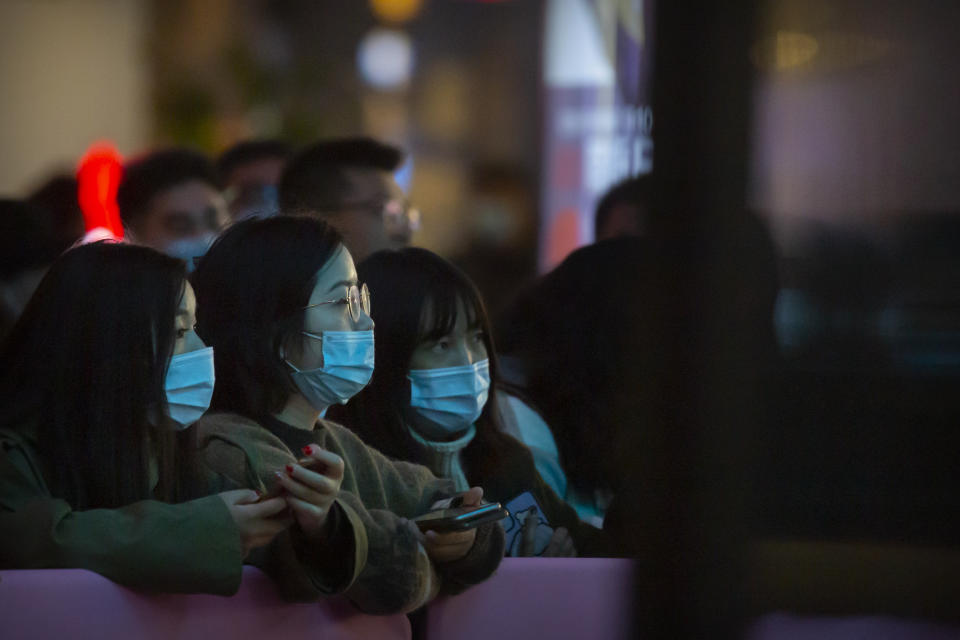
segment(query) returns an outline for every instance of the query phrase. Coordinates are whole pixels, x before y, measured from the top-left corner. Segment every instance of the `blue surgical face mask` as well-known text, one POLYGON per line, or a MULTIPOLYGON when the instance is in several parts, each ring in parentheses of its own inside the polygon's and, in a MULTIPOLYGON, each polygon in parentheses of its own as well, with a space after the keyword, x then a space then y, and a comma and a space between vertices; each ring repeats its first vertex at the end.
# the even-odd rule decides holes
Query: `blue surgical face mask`
POLYGON ((173 356, 167 371, 165 380, 168 414, 179 430, 187 427, 200 418, 209 407, 213 392, 215 380, 213 347, 201 349, 173 356))
POLYGON ((291 376, 299 391, 316 410, 323 411, 332 404, 344 404, 368 384, 374 369, 374 330, 364 331, 325 331, 318 335, 307 332, 302 332, 308 337, 321 340, 323 359, 323 367, 309 370, 301 370, 287 360, 286 362, 293 370, 291 376))
POLYGON ((209 232, 203 234, 180 239, 167 244, 164 251, 167 255, 184 260, 186 263, 188 273, 192 273, 196 267, 196 261, 206 253, 217 237, 215 233, 209 232))
POLYGON ((487 401, 490 386, 489 359, 484 359, 471 365, 443 368, 411 370, 408 375, 411 385, 411 396, 410 405, 416 413, 428 419, 452 435, 466 429, 478 419, 487 401))

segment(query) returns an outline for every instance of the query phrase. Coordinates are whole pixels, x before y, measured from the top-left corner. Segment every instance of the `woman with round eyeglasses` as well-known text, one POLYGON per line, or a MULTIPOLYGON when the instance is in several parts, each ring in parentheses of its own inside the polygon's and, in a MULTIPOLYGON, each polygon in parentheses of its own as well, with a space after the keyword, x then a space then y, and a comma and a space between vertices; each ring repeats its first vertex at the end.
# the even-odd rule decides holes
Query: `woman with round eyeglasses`
MULTIPOLYGON (((283 495, 294 518, 291 549, 313 579, 304 581, 298 597, 304 598, 343 591, 362 610, 376 614, 415 610, 439 592, 454 593, 491 575, 502 555, 503 533, 497 524, 485 525, 465 535, 422 536, 409 520, 428 511, 454 492, 451 482, 437 478, 425 467, 391 461, 345 428, 321 418, 330 406, 345 404, 369 382, 374 369, 374 338, 368 289, 359 280, 351 256, 333 227, 313 218, 281 216, 238 223, 221 236, 201 262, 194 276, 198 302, 198 332, 216 350, 217 383, 209 412, 197 425, 207 464, 221 476, 233 478, 236 485, 283 495)), ((463 502, 479 502, 482 492, 477 488, 463 502)))

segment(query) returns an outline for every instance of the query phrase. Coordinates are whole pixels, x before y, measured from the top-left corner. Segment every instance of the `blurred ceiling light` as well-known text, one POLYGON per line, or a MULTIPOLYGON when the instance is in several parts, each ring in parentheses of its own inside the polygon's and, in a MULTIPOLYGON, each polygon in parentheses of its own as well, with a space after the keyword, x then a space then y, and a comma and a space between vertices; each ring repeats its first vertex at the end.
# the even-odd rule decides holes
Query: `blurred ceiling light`
POLYGON ((377 18, 386 22, 395 23, 403 23, 409 20, 419 13, 423 4, 423 0, 370 0, 371 10, 377 18))
POLYGON ((785 31, 779 31, 773 35, 763 39, 754 46, 752 52, 753 61, 759 68, 770 71, 786 72, 791 71, 807 71, 822 72, 853 68, 873 62, 882 58, 890 52, 893 46, 889 41, 855 33, 831 32, 820 34, 816 37, 804 33, 785 31))
POLYGON ((790 32, 778 32, 776 39, 776 66, 779 70, 783 70, 801 67, 812 61, 817 54, 819 45, 816 39, 806 34, 790 32))
POLYGON ((793 70, 811 66, 812 62, 819 50, 819 42, 812 36, 804 33, 785 31, 779 31, 774 35, 764 39, 757 43, 753 49, 753 55, 754 63, 760 68, 779 71, 793 70))
POLYGON ((414 54, 409 36, 403 32, 382 28, 375 28, 364 37, 359 46, 357 57, 358 68, 364 81, 375 88, 383 90, 393 90, 403 88, 409 83, 414 65, 414 54))

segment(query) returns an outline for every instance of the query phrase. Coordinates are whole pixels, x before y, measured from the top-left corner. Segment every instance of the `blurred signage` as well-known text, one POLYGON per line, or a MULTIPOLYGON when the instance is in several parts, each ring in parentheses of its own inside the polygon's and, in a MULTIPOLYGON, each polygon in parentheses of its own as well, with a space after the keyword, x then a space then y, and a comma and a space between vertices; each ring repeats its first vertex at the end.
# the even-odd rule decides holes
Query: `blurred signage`
POLYGON ((597 201, 610 186, 628 177, 652 171, 654 117, 650 97, 650 75, 652 71, 653 17, 652 0, 547 0, 544 46, 545 130, 539 265, 542 271, 549 270, 576 248, 593 241, 593 212, 597 201))

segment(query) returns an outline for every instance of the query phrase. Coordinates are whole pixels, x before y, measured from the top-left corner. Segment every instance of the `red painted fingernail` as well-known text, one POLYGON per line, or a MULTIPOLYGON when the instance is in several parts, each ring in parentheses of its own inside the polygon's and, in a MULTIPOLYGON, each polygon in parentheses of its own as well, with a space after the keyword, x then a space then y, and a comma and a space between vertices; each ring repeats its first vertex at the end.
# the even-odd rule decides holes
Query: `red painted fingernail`
POLYGON ((310 455, 312 453, 312 449, 310 445, 307 445, 302 448, 302 452, 306 455, 310 455))
POLYGON ((262 492, 258 490, 255 490, 255 492, 258 497, 258 498, 263 496, 262 492))
POLYGON ((292 475, 292 474, 294 470, 292 465, 290 464, 289 464, 285 467, 288 474, 292 475))

